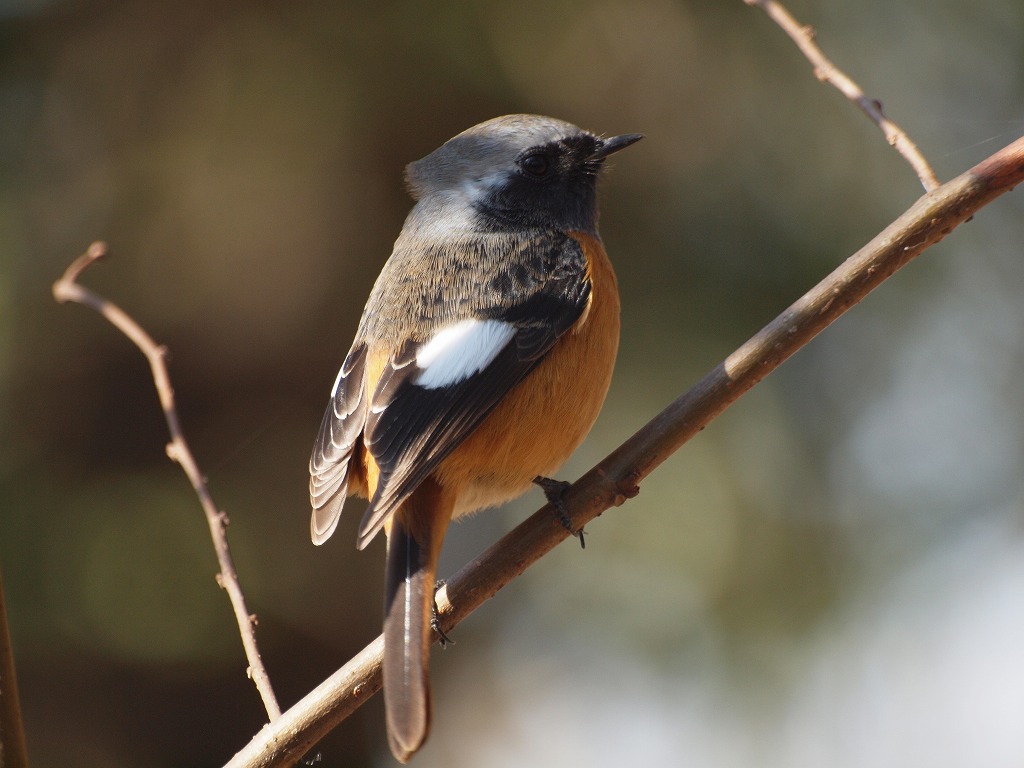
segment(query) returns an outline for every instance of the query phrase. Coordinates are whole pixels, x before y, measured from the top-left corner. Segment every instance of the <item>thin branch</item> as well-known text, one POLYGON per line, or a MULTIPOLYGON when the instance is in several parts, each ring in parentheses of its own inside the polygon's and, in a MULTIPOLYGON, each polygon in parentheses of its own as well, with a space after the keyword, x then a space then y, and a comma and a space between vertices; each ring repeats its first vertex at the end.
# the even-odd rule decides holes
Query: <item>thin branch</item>
POLYGON ((12 647, 8 624, 2 576, 0 576, 0 767, 5 768, 28 768, 28 759, 12 647))
MULTIPOLYGON (((955 179, 919 199, 910 209, 732 354, 571 487, 565 498, 575 529, 636 494, 639 482, 768 374, 914 258, 938 242, 977 211, 1024 180, 1024 141, 1023 137, 955 179)), ((267 768, 291 765, 380 688, 380 667, 383 642, 379 635, 368 647, 262 731, 227 764, 227 768, 267 768)), ((447 632, 569 535, 550 506, 545 506, 458 572, 437 594, 441 630, 447 632)))
POLYGON ((166 349, 156 343, 140 325, 116 305, 79 284, 78 279, 85 269, 107 254, 105 243, 96 242, 70 265, 62 277, 53 286, 53 297, 60 303, 73 302, 82 304, 98 312, 133 342, 147 358, 171 438, 166 448, 167 456, 181 466, 199 499, 207 520, 220 568, 216 581, 227 592, 233 608, 249 666, 247 672, 256 685, 270 720, 278 718, 281 712, 258 648, 255 636, 256 617, 248 611, 229 549, 226 533, 227 515, 217 508, 183 434, 175 405, 173 391, 165 362, 166 349))
POLYGON ((916 145, 899 126, 884 115, 880 101, 867 97, 860 86, 828 59, 814 40, 815 32, 812 27, 800 24, 784 6, 774 0, 743 0, 747 5, 760 7, 794 42, 812 65, 815 76, 821 81, 832 85, 857 106, 882 130, 888 142, 911 165, 927 192, 936 189, 940 184, 933 170, 916 145))

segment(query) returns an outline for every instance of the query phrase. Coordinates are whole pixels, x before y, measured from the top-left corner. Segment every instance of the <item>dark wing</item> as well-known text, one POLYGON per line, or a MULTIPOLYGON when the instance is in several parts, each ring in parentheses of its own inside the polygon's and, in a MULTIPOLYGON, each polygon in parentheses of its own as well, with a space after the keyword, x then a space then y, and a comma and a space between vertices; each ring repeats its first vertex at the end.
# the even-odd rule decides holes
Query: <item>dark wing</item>
POLYGON ((347 494, 350 464, 354 449, 363 430, 366 419, 367 400, 365 366, 366 362, 366 346, 358 343, 350 351, 338 375, 332 395, 331 402, 324 415, 309 464, 310 478, 310 496, 312 508, 311 535, 314 544, 321 544, 332 535, 337 525, 347 494))
POLYGON ((507 254, 500 267, 475 288, 488 303, 474 308, 470 317, 437 329, 435 335, 419 343, 408 342, 390 359, 371 397, 364 434, 365 445, 380 468, 380 481, 360 526, 358 547, 364 547, 401 503, 470 434, 496 406, 546 355, 560 336, 577 322, 587 307, 591 289, 586 258, 579 242, 567 235, 546 234, 507 254))

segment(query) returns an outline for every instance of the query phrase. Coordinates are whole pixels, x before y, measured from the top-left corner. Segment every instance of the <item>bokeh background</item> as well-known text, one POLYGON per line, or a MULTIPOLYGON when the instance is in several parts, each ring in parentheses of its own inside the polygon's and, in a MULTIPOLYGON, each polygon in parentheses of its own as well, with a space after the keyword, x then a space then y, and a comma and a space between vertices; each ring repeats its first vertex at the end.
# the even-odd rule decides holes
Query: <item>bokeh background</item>
MULTIPOLYGON (((367 294, 409 207, 401 169, 462 129, 499 113, 547 112, 602 133, 644 132, 648 139, 618 157, 604 181, 602 232, 619 272, 624 304, 621 358, 603 417, 561 476, 571 479, 588 468, 912 203, 923 190, 871 123, 815 78, 792 44, 760 13, 738 0, 633 0, 419 3, 4 0, 0 4, 0 552, 34 766, 219 766, 263 725, 200 510, 181 472, 164 457, 166 434, 143 357, 93 312, 52 302, 49 285, 94 238, 109 240, 113 256, 84 276, 166 344, 184 426, 218 503, 231 516, 230 539, 278 696, 288 706, 379 633, 382 544, 355 552, 356 507, 322 549, 309 544, 306 463, 328 393, 367 294)), ((435 730, 417 766, 1018 766, 1024 763, 1024 199, 1018 191, 990 206, 830 328, 651 476, 637 499, 592 523, 585 553, 570 540, 455 631, 456 646, 434 655, 435 730)), ((821 43, 912 134, 945 180, 1019 136, 1024 119, 1024 5, 1014 0, 792 0, 793 13, 818 29, 821 43)), ((321 766, 390 765, 378 697, 321 743, 308 759, 321 766)), ((458 526, 449 536, 442 570, 453 571, 542 503, 539 493, 458 526)))

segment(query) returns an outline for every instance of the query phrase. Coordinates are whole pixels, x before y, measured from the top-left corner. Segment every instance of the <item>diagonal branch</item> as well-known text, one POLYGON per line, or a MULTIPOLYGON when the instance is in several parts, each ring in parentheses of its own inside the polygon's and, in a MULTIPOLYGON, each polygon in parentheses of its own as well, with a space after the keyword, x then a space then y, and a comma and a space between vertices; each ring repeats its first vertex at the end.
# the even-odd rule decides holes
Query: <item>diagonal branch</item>
POLYGON ((138 323, 116 305, 76 282, 83 271, 107 254, 105 243, 96 242, 69 266, 62 277, 53 286, 54 299, 60 303, 73 302, 82 304, 98 312, 133 342, 147 357, 171 438, 166 448, 167 455, 182 467, 199 499, 207 520, 220 568, 216 581, 227 592, 232 605, 249 665, 247 672, 256 685, 271 722, 280 715, 280 709, 259 651, 255 636, 256 617, 248 612, 226 537, 227 515, 218 509, 184 437, 175 405, 173 392, 164 358, 167 349, 158 345, 138 323))
MULTIPOLYGON (((639 482, 767 375, 906 264, 939 241, 989 203, 1024 180, 1024 141, 1022 137, 955 179, 923 196, 893 223, 733 353, 572 486, 564 498, 576 529, 637 493, 639 482)), ((291 765, 380 688, 382 637, 377 638, 353 659, 263 730, 228 763, 228 768, 267 768, 291 765)), ((457 573, 437 594, 441 630, 447 632, 570 534, 550 507, 546 505, 457 573)))
POLYGON ((940 184, 929 164, 916 145, 899 126, 884 115, 880 101, 867 97, 860 86, 834 64, 814 41, 815 32, 812 27, 800 24, 784 6, 774 0, 743 0, 747 5, 759 7, 791 38, 812 65, 815 76, 821 81, 832 85, 857 106, 882 130, 888 142, 914 169, 926 191, 933 191, 940 184))

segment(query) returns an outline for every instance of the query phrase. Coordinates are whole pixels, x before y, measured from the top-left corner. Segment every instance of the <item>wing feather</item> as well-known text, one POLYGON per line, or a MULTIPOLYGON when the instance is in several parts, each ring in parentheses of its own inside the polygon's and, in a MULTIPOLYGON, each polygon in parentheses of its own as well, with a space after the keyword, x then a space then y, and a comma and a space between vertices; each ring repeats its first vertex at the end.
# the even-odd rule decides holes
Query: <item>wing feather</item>
POLYGON ((338 375, 330 403, 324 415, 309 463, 310 481, 309 489, 312 508, 311 525, 311 537, 314 544, 320 545, 332 535, 337 525, 347 495, 350 465, 356 445, 364 429, 367 408, 366 375, 366 345, 357 343, 348 354, 338 375))

